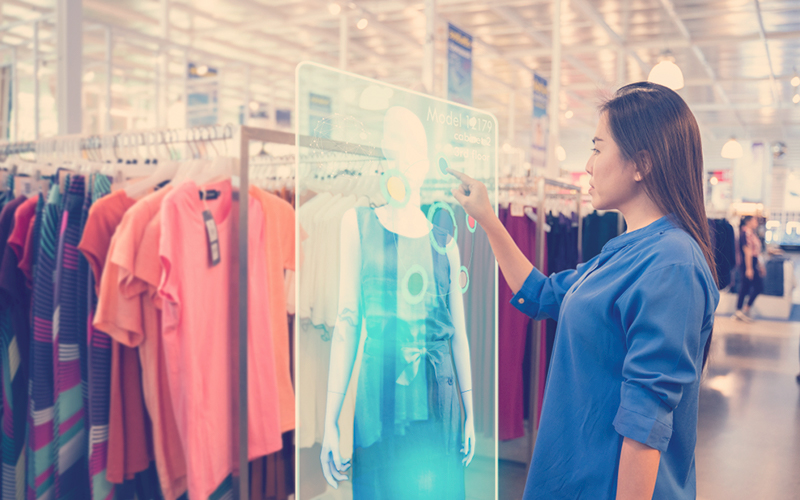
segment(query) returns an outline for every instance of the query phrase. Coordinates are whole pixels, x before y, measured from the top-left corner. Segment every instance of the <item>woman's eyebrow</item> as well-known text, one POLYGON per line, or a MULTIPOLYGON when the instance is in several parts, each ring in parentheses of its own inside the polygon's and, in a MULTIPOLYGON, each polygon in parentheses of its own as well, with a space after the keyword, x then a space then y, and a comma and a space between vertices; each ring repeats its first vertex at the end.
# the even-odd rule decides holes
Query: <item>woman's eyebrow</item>
POLYGON ((594 137, 592 140, 593 144, 594 143, 598 141, 602 141, 604 140, 597 137, 594 137))

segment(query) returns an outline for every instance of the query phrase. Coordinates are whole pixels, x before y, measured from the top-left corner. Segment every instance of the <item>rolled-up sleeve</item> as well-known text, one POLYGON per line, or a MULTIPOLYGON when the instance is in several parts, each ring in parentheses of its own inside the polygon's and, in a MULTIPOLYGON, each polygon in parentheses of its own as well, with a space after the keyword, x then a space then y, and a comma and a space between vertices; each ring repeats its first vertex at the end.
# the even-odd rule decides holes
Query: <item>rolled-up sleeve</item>
POLYGON ((576 269, 553 274, 548 277, 535 268, 531 272, 518 292, 512 297, 511 304, 525 314, 537 320, 546 318, 557 319, 564 296, 583 274, 594 267, 600 257, 599 255, 583 264, 578 265, 576 269))
POLYGON ((673 412, 680 402, 684 387, 694 382, 702 369, 702 355, 701 334, 706 313, 707 298, 696 266, 689 264, 675 264, 646 273, 618 299, 617 303, 626 339, 627 351, 622 370, 621 400, 614 422, 614 427, 619 434, 661 451, 666 452, 672 434, 673 412))

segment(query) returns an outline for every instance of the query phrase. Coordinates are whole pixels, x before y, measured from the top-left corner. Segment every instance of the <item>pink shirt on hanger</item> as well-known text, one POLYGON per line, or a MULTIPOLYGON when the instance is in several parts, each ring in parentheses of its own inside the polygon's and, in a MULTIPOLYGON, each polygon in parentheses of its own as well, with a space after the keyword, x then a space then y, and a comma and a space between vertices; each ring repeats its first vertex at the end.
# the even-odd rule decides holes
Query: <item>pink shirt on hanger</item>
POLYGON ((295 251, 295 220, 293 207, 282 198, 252 186, 250 190, 251 195, 260 201, 266 218, 266 245, 265 249, 269 292, 269 314, 275 353, 275 362, 281 414, 281 431, 286 432, 295 429, 295 399, 291 375, 290 348, 284 271, 289 270, 294 271, 295 251))
MULTIPOLYGON (((238 436, 236 424, 238 404, 238 255, 237 206, 233 204, 231 181, 227 180, 202 187, 217 192, 216 199, 200 200, 199 187, 190 180, 177 187, 162 202, 160 252, 163 271, 158 291, 162 298, 163 342, 171 393, 187 464, 189 498, 207 498, 237 466, 234 441, 238 436), (219 240, 220 262, 213 267, 210 262, 204 210, 209 210, 214 219, 219 240)), ((249 458, 255 458, 278 451, 282 446, 279 406, 273 346, 267 308, 252 305, 268 304, 266 263, 263 254, 265 246, 264 215, 259 200, 249 199, 249 237, 248 288, 249 299, 248 372, 248 406, 249 458)))

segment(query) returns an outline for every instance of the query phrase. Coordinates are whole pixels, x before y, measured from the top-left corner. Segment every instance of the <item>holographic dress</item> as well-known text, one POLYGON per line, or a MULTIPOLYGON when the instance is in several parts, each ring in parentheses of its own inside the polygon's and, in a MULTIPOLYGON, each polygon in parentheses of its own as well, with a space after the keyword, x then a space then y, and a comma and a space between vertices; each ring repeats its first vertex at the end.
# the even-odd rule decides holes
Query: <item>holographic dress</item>
POLYGON ((462 426, 459 391, 449 342, 455 331, 449 309, 450 269, 446 249, 454 243, 452 235, 436 224, 430 234, 419 238, 404 237, 389 231, 383 226, 372 208, 356 208, 362 257, 359 302, 360 315, 353 311, 343 311, 343 318, 360 332, 364 321, 366 336, 356 395, 353 463, 352 468, 353 496, 355 500, 460 500, 464 499, 464 467, 461 462, 462 426))

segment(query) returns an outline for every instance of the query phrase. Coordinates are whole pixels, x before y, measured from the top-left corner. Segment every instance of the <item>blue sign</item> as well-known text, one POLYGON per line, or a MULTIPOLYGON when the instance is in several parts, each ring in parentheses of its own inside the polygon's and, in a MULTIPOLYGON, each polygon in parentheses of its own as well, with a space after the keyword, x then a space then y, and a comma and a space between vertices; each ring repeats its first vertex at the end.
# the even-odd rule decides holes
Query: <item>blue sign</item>
POLYGON ((187 69, 186 126, 191 127, 214 125, 219 122, 219 73, 217 69, 206 65, 189 63, 187 69))
POLYGON ((472 105, 472 53, 473 37, 449 23, 448 34, 448 100, 467 105, 472 105))
POLYGON ((330 120, 332 113, 332 101, 330 97, 313 93, 309 93, 309 130, 308 134, 313 137, 317 137, 330 139, 332 134, 332 128, 330 120))
POLYGON ((533 102, 531 148, 531 164, 535 167, 545 167, 549 129, 548 104, 549 97, 548 84, 547 80, 534 73, 533 92, 533 102))

